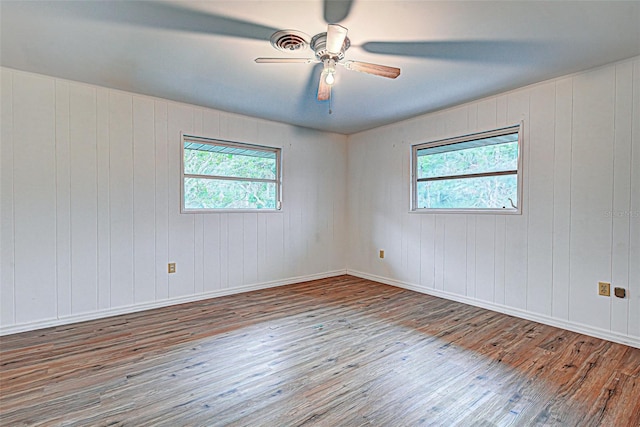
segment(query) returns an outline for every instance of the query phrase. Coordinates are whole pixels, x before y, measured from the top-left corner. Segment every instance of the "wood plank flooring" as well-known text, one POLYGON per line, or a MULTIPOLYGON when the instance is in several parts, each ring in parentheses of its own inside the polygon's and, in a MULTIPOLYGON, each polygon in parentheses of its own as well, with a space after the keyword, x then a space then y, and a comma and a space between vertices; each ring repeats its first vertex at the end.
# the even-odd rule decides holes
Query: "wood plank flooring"
POLYGON ((101 425, 152 426, 467 426, 640 426, 640 350, 525 320, 349 276, 332 278, 192 303, 128 315, 13 335, 0 338, 0 426, 43 425, 86 426, 101 425))

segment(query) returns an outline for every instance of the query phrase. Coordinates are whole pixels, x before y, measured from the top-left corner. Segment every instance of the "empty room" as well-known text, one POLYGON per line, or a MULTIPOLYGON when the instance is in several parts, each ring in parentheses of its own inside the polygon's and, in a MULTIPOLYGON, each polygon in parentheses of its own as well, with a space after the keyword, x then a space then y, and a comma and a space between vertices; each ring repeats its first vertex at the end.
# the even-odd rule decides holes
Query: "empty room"
POLYGON ((146 0, 0 1, 0 426, 618 426, 640 427, 640 1, 146 0))

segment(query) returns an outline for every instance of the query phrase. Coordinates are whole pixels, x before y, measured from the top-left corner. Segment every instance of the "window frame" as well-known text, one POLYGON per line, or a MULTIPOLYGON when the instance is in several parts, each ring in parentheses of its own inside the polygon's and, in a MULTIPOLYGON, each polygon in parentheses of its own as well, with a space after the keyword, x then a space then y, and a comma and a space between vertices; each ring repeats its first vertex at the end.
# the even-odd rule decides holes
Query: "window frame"
MULTIPOLYGON (((497 214, 518 215, 522 214, 523 190, 523 128, 524 122, 513 125, 486 131, 449 138, 411 145, 411 156, 410 163, 411 167, 410 200, 410 213, 441 213, 445 214, 454 213, 477 214, 497 214), (516 133, 518 134, 518 146, 517 169, 515 174, 517 177, 517 205, 515 209, 511 207, 499 208, 421 208, 417 206, 417 186, 418 182, 417 173, 418 150, 462 143, 493 137, 516 133)), ((477 176, 494 176, 505 175, 504 172, 488 172, 484 173, 478 173, 477 176)), ((457 175, 447 176, 453 178, 457 176, 468 178, 475 174, 461 174, 457 175)))
POLYGON ((241 142, 232 141, 215 138, 210 138, 181 133, 180 156, 180 201, 181 213, 237 213, 248 212, 255 213, 262 212, 267 213, 282 212, 282 148, 241 142), (259 151, 271 152, 275 154, 276 166, 276 170, 275 179, 253 178, 211 175, 203 175, 189 174, 185 173, 185 164, 184 159, 186 142, 193 142, 216 146, 222 146, 259 151), (185 208, 185 178, 219 179, 223 180, 236 181, 263 182, 275 183, 276 187, 276 208, 266 208, 262 209, 252 208, 185 208))

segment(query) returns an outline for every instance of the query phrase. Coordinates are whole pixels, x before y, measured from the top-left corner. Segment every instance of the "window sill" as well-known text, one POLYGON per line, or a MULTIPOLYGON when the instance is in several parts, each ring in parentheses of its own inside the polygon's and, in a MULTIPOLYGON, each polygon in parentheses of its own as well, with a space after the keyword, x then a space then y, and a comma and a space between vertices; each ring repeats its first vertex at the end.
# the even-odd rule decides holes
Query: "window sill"
POLYGON ((180 214, 201 214, 230 213, 264 213, 269 214, 278 213, 282 213, 284 209, 183 209, 180 214))
POLYGON ((477 214, 510 215, 521 215, 522 211, 519 209, 507 208, 502 209, 417 209, 408 211, 411 214, 477 214))

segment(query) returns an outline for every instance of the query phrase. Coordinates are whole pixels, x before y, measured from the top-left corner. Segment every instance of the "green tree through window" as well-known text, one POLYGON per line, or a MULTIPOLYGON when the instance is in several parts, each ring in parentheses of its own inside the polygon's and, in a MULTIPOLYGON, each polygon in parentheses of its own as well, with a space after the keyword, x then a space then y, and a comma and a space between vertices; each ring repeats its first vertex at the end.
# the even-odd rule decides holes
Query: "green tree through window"
POLYGON ((279 209, 280 183, 280 149, 275 148, 185 136, 183 142, 183 197, 183 207, 184 211, 232 209, 261 209, 272 210, 279 209))
POLYGON ((412 210, 450 209, 475 210, 505 210, 510 212, 517 211, 519 188, 519 126, 491 132, 413 146, 413 205, 412 210))

